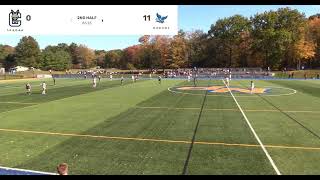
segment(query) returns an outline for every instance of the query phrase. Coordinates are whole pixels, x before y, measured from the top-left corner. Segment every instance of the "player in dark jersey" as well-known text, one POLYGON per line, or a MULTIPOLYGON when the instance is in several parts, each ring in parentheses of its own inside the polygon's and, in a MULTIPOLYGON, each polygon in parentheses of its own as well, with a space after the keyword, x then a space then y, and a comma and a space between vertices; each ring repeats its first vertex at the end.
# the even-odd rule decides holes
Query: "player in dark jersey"
POLYGON ((52 76, 53 78, 54 85, 56 85, 56 80, 54 76, 52 76))
POLYGON ((26 89, 27 93, 26 91, 27 95, 29 95, 31 94, 31 86, 28 82, 26 85, 26 89))
POLYGON ((162 80, 160 75, 159 74, 158 79, 159 84, 161 84, 161 80, 162 80))
POLYGON ((122 75, 121 80, 121 85, 123 85, 124 77, 122 75))

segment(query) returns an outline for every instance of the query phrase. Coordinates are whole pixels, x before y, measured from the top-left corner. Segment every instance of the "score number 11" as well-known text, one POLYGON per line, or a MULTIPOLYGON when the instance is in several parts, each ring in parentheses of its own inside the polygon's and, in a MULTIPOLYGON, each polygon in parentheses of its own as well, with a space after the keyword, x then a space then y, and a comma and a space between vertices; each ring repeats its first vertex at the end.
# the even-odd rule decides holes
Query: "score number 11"
POLYGON ((150 21, 151 17, 150 15, 145 15, 143 16, 144 20, 145 21, 150 21))

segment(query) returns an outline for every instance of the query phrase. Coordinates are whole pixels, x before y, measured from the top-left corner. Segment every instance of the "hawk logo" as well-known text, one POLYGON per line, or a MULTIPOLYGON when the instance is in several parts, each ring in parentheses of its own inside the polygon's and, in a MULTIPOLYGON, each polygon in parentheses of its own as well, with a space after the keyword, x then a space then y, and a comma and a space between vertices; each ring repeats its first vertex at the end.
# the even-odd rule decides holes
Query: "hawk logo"
POLYGON ((156 20, 157 21, 155 22, 164 23, 164 20, 167 19, 168 16, 161 16, 161 15, 157 13, 156 16, 157 16, 156 20))
MULTIPOLYGON (((207 91, 213 93, 225 93, 229 92, 228 88, 224 86, 212 86, 210 87, 181 87, 176 89, 181 90, 194 90, 207 91)), ((251 94, 251 89, 235 87, 229 87, 230 91, 234 92, 238 92, 242 93, 251 94)), ((268 89, 266 88, 254 88, 254 91, 253 89, 252 93, 257 94, 261 94, 266 93, 268 89)))

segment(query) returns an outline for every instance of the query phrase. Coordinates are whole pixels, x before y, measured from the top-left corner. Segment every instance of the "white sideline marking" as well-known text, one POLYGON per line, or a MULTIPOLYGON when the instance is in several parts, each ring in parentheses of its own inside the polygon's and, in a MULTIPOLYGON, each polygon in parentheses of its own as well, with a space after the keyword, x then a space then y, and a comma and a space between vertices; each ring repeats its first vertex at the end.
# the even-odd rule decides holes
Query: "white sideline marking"
POLYGON ((247 117, 241 107, 231 91, 227 85, 224 80, 222 80, 225 85, 228 89, 228 90, 233 98, 238 107, 246 121, 249 127, 254 135, 256 139, 260 145, 262 149, 266 155, 271 164, 275 171, 277 175, 281 175, 281 174, 279 170, 275 164, 273 160, 263 144, 253 128, 247 117))
POLYGON ((21 171, 35 173, 43 174, 52 175, 58 175, 55 173, 44 172, 40 171, 29 170, 14 168, 12 168, 0 166, 0 169, 9 170, 21 171))

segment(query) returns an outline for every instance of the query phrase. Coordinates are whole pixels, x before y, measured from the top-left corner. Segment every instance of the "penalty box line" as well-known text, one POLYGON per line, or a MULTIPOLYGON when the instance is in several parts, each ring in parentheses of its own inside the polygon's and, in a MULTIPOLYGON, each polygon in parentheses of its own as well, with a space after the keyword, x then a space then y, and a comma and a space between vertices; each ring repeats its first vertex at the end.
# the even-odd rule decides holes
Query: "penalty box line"
POLYGON ((256 139, 260 145, 265 154, 270 162, 277 175, 281 175, 281 174, 278 168, 275 164, 272 158, 262 142, 259 137, 256 133, 250 122, 245 114, 237 100, 231 91, 229 87, 225 82, 222 78, 222 80, 223 82, 227 88, 236 104, 238 107, 246 122, 253 134, 256 139))
MULTIPOLYGON (((91 135, 85 134, 63 133, 52 132, 32 131, 28 130, 8 129, 0 129, 0 131, 5 132, 15 132, 20 133, 39 134, 45 135, 66 136, 72 137, 93 138, 100 139, 121 140, 126 140, 152 142, 168 143, 185 144, 189 144, 193 143, 191 141, 181 140, 169 140, 161 139, 141 138, 127 137, 105 136, 91 135)), ((260 148, 261 146, 257 144, 253 144, 233 143, 217 142, 213 142, 195 141, 194 144, 205 145, 218 145, 225 146, 246 147, 251 147, 260 148)), ((277 145, 265 145, 265 147, 279 149, 287 149, 308 150, 313 150, 320 151, 320 147, 309 147, 297 146, 277 145)))

